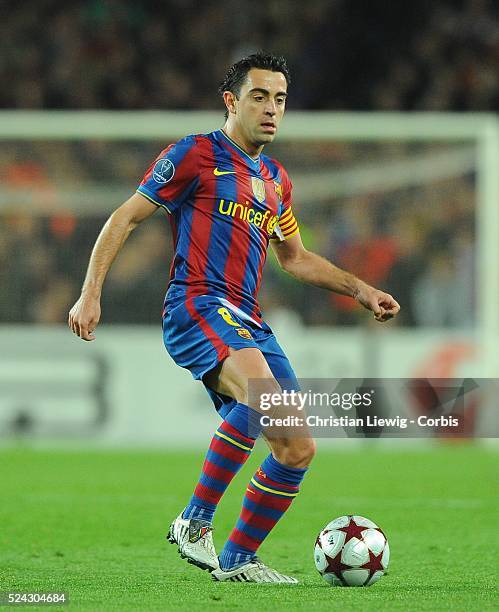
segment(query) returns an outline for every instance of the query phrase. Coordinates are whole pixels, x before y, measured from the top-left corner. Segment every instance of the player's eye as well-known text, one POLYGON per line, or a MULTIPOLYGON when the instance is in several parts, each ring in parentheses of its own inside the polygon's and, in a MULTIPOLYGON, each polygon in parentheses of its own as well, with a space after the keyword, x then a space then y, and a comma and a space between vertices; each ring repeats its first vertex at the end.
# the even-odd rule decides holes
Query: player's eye
POLYGON ((264 100, 264 96, 254 96, 254 100, 258 102, 260 102, 264 100))
POLYGON ((285 100, 285 98, 283 97, 281 98, 277 98, 276 100, 277 104, 281 105, 284 104, 285 100))

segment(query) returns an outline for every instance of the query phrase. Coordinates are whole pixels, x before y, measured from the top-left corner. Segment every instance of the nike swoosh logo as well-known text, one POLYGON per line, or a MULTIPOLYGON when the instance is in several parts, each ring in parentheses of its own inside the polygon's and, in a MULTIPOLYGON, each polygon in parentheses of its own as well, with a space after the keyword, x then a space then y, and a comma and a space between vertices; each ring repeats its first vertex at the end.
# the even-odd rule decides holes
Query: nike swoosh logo
POLYGON ((216 176, 220 176, 230 174, 235 174, 235 171, 221 171, 217 169, 219 168, 215 168, 212 173, 216 176))

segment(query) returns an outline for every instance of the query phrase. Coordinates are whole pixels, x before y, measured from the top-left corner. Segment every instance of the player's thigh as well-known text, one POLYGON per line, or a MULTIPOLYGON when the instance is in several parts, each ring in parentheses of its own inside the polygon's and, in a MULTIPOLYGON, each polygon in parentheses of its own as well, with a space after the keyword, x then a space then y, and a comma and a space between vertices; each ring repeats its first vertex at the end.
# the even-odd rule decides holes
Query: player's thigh
POLYGON ((204 376, 204 382, 216 392, 233 398, 242 403, 251 405, 255 409, 261 410, 259 398, 262 393, 280 393, 281 389, 272 372, 262 352, 256 348, 249 348, 235 349, 230 347, 228 356, 215 368, 204 376))
POLYGON ((295 373, 287 356, 277 341, 273 333, 263 338, 262 340, 258 339, 258 345, 262 352, 275 378, 278 382, 282 390, 291 391, 300 391, 300 386, 295 373))

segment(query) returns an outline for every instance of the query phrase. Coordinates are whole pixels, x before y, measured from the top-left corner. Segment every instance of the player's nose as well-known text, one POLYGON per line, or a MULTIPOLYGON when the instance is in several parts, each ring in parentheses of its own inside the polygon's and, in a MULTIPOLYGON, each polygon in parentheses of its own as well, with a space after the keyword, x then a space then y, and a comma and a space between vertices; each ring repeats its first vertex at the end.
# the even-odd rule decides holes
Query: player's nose
POLYGON ((274 102, 273 101, 269 101, 266 106, 265 111, 266 114, 273 117, 274 116, 276 115, 276 106, 274 102))

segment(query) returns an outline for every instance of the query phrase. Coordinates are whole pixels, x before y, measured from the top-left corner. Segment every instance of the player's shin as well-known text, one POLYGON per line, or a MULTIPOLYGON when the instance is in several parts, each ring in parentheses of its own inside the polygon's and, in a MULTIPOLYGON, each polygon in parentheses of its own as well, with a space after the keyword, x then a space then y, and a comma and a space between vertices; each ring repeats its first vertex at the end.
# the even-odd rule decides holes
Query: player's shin
POLYGON ((199 481, 191 498, 182 515, 183 519, 202 519, 211 523, 218 503, 231 481, 249 457, 261 429, 259 425, 259 414, 245 404, 237 403, 232 409, 215 433, 210 444, 203 466, 199 481))
POLYGON ((299 486, 308 468, 296 468, 287 466, 280 463, 270 454, 264 461, 249 483, 243 501, 243 507, 238 521, 223 549, 219 557, 221 569, 227 571, 248 562, 255 556, 257 549, 289 507, 299 491, 299 486))

